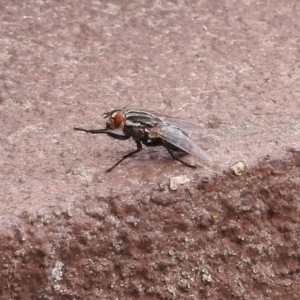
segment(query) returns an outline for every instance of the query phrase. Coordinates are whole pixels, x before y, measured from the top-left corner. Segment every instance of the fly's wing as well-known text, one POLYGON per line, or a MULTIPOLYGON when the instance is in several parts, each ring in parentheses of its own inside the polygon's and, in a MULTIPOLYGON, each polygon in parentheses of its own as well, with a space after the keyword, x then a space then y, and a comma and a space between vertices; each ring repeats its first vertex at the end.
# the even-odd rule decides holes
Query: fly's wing
POLYGON ((149 124, 149 127, 153 127, 153 125, 164 123, 166 123, 175 127, 181 128, 183 130, 189 132, 194 132, 202 134, 204 134, 206 130, 201 126, 178 118, 169 116, 159 113, 148 110, 132 109, 127 109, 127 108, 123 110, 126 114, 126 117, 130 120, 143 121, 143 124, 149 124))
POLYGON ((202 149, 197 145, 188 137, 186 133, 181 130, 178 127, 167 124, 159 125, 147 129, 150 138, 160 138, 166 141, 180 149, 210 164, 212 161, 211 157, 202 149))
POLYGON ((180 128, 189 132, 196 132, 202 134, 204 134, 206 131, 202 126, 174 117, 162 115, 159 115, 163 120, 165 122, 176 127, 180 128))

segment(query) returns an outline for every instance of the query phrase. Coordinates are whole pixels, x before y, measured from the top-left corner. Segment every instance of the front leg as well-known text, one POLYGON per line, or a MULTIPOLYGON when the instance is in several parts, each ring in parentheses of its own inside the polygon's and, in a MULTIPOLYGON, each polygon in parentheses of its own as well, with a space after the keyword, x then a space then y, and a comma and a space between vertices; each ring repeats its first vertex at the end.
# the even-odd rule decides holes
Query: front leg
POLYGON ((99 134, 103 133, 106 134, 111 137, 120 140, 126 140, 130 138, 130 136, 123 135, 117 134, 110 132, 106 129, 92 129, 76 128, 75 126, 74 130, 87 132, 88 133, 95 134, 99 134))

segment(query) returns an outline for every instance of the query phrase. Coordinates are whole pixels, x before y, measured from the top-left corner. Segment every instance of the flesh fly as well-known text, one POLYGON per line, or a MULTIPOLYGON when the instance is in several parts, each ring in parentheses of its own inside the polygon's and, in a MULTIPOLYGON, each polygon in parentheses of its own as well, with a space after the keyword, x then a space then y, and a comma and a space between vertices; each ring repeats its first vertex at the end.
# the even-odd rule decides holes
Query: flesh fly
POLYGON ((125 109, 115 109, 110 112, 104 113, 104 118, 108 118, 105 129, 94 129, 74 128, 74 130, 82 131, 93 134, 106 134, 111 137, 120 140, 126 140, 132 137, 136 144, 137 148, 136 150, 125 155, 110 168, 105 172, 108 172, 112 170, 124 160, 136 153, 142 150, 142 144, 146 146, 161 146, 165 147, 172 157, 174 159, 191 168, 196 168, 196 166, 188 164, 173 154, 173 151, 179 151, 191 154, 205 162, 209 163, 211 160, 208 154, 190 139, 185 131, 190 131, 203 132, 203 129, 198 125, 176 118, 156 113, 150 111, 129 109, 123 108, 125 109), (111 132, 111 130, 115 130, 120 128, 123 132, 123 135, 111 132))

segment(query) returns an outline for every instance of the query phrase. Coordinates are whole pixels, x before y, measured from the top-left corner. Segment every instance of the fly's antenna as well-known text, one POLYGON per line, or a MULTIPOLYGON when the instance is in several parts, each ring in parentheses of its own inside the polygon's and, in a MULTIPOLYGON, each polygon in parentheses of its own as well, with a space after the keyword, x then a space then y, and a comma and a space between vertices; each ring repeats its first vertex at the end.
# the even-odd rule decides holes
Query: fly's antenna
POLYGON ((104 114, 103 112, 104 118, 104 119, 108 118, 110 116, 111 112, 105 112, 104 114))

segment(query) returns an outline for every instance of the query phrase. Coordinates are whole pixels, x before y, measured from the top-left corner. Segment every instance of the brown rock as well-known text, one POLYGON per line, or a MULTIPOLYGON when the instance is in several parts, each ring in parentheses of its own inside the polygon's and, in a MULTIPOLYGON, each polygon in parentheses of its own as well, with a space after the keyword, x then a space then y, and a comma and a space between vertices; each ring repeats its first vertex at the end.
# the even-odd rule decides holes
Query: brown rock
POLYGON ((300 116, 299 93, 299 22, 300 8, 297 1, 248 2, 196 1, 143 1, 66 1, 50 2, 25 0, 21 2, 7 1, 1 5, 0 45, 1 49, 0 112, 0 299, 298 299, 300 291, 299 272, 300 116), (201 124, 208 130, 206 136, 192 136, 214 158, 215 166, 205 166, 189 155, 182 158, 200 166, 194 171, 171 159, 163 148, 148 148, 122 163, 111 174, 104 171, 135 146, 133 141, 117 141, 105 136, 95 136, 73 131, 73 126, 101 128, 105 122, 103 112, 122 106, 144 108, 172 115, 201 124), (237 161, 244 161, 248 169, 236 177, 228 168, 237 161), (169 187, 171 178, 185 176, 189 179, 172 191, 169 187))

